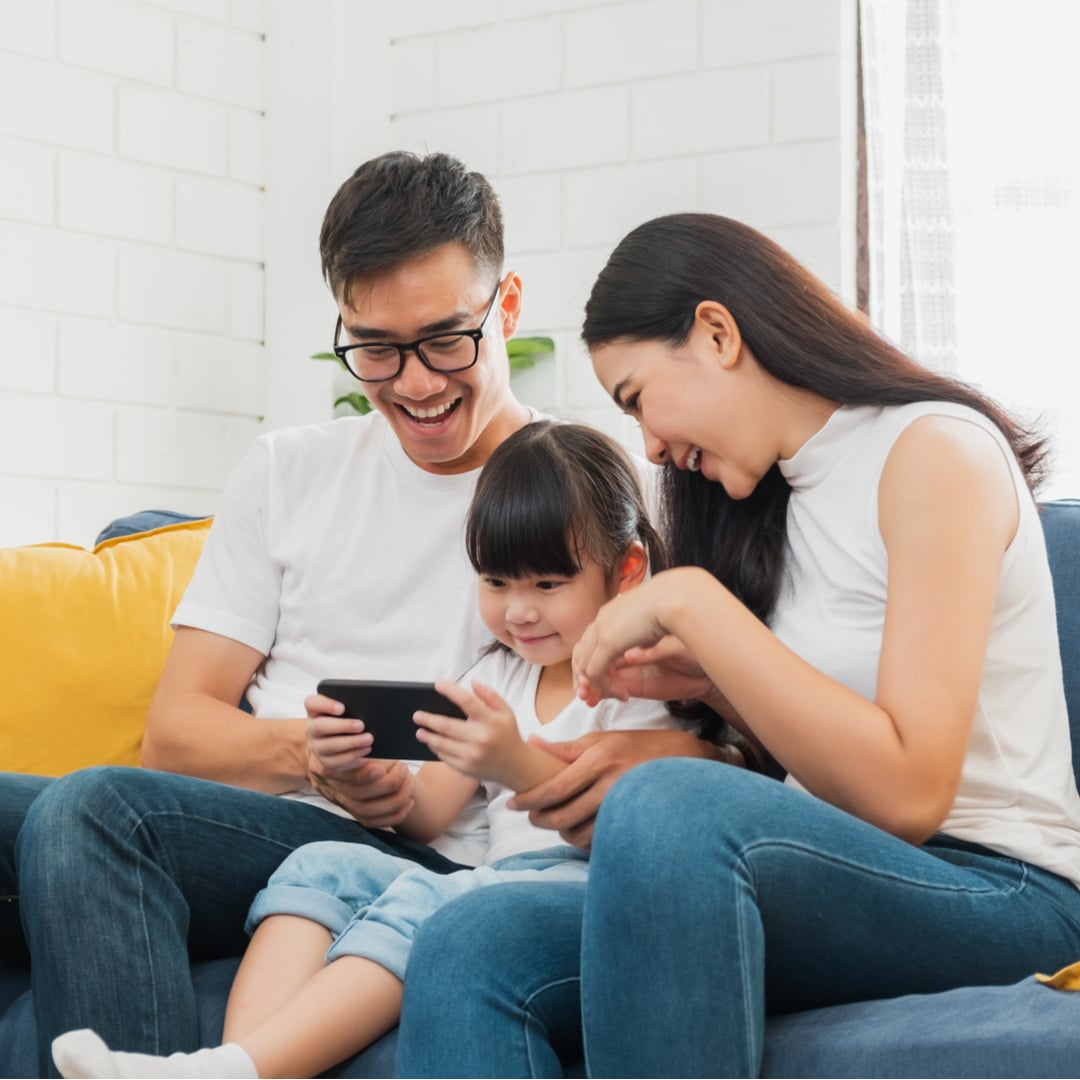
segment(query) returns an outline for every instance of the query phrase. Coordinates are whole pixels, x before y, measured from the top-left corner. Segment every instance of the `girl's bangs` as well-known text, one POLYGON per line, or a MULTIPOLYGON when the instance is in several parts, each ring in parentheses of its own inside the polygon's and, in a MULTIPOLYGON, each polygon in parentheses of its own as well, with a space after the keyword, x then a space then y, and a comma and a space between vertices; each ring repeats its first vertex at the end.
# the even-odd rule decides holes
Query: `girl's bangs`
POLYGON ((468 525, 466 538, 467 552, 474 569, 484 576, 513 579, 531 575, 571 577, 581 572, 581 566, 573 547, 575 529, 569 500, 570 494, 553 473, 545 471, 528 477, 503 476, 501 484, 487 486, 475 504, 468 525))

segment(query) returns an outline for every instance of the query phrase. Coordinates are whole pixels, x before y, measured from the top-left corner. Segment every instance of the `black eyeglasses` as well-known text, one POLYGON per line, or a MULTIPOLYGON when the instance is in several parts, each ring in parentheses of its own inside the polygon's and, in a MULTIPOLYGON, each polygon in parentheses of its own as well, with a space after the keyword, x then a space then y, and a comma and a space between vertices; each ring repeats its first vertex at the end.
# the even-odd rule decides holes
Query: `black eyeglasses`
POLYGON ((340 314, 336 324, 333 350, 352 375, 362 382, 374 383, 396 379, 403 369, 408 351, 415 352, 422 364, 430 370, 440 373, 452 373, 465 370, 475 365, 478 359, 480 342, 501 287, 497 286, 480 325, 476 329, 440 333, 426 336, 409 343, 385 342, 367 342, 343 346, 338 344, 343 325, 340 314))

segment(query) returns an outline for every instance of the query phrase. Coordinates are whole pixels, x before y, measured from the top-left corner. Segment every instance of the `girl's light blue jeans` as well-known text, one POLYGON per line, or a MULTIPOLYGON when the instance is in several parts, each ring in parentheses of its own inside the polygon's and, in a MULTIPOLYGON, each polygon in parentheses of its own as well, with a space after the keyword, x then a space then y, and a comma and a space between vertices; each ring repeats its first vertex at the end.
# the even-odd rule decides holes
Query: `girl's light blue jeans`
POLYGON ((921 847, 911 846, 813 797, 757 775, 700 760, 666 759, 634 768, 611 789, 598 816, 588 885, 562 883, 496 887, 460 898, 431 918, 417 938, 405 990, 398 1063, 401 1076, 561 1076, 563 1062, 583 1058, 591 1076, 756 1076, 761 1068, 765 1014, 977 984, 1010 984, 1036 971, 1052 971, 1080 957, 1080 889, 1056 875, 963 842, 937 837, 921 847), (483 1031, 483 1038, 456 1038, 461 1031, 483 1031))
POLYGON ((346 955, 369 958, 403 980, 415 935, 428 918, 448 902, 468 892, 496 884, 547 881, 583 881, 589 872, 585 854, 577 848, 562 846, 510 856, 489 865, 442 874, 417 866, 415 862, 365 845, 328 841, 307 844, 288 856, 253 903, 246 923, 249 934, 266 917, 284 914, 303 917, 326 927, 335 938, 326 956, 327 962, 346 955))

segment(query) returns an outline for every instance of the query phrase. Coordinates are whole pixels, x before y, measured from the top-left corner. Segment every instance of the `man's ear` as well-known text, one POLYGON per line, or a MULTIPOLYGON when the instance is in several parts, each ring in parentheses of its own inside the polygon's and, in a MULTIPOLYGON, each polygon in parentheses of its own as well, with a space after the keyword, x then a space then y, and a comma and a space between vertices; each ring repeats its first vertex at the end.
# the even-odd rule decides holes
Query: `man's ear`
POLYGON ((741 334, 734 318, 725 306, 716 301, 706 300, 700 302, 695 310, 695 321, 692 333, 700 343, 704 344, 719 360, 723 367, 729 368, 735 365, 741 352, 741 334))
POLYGON ((498 310, 497 315, 500 320, 504 340, 509 340, 517 330, 522 310, 522 283, 520 277, 512 271, 507 273, 500 283, 500 298, 497 302, 498 310))
POLYGON ((620 593, 641 583, 644 579, 648 570, 648 556, 644 545, 639 541, 634 541, 623 556, 618 567, 617 593, 620 593))

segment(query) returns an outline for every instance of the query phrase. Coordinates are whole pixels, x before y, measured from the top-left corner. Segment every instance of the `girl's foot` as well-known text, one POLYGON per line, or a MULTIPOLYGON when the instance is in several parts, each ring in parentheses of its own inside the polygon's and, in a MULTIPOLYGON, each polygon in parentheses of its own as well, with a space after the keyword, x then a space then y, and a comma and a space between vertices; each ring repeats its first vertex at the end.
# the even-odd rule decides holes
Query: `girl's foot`
POLYGON ((61 1075, 69 1080, 85 1078, 146 1078, 171 1077, 196 1079, 217 1077, 232 1080, 257 1080, 257 1072, 251 1059, 239 1044, 231 1043, 190 1053, 177 1053, 167 1056, 112 1051, 96 1033, 88 1028, 66 1032, 52 1041, 53 1060, 61 1075))

